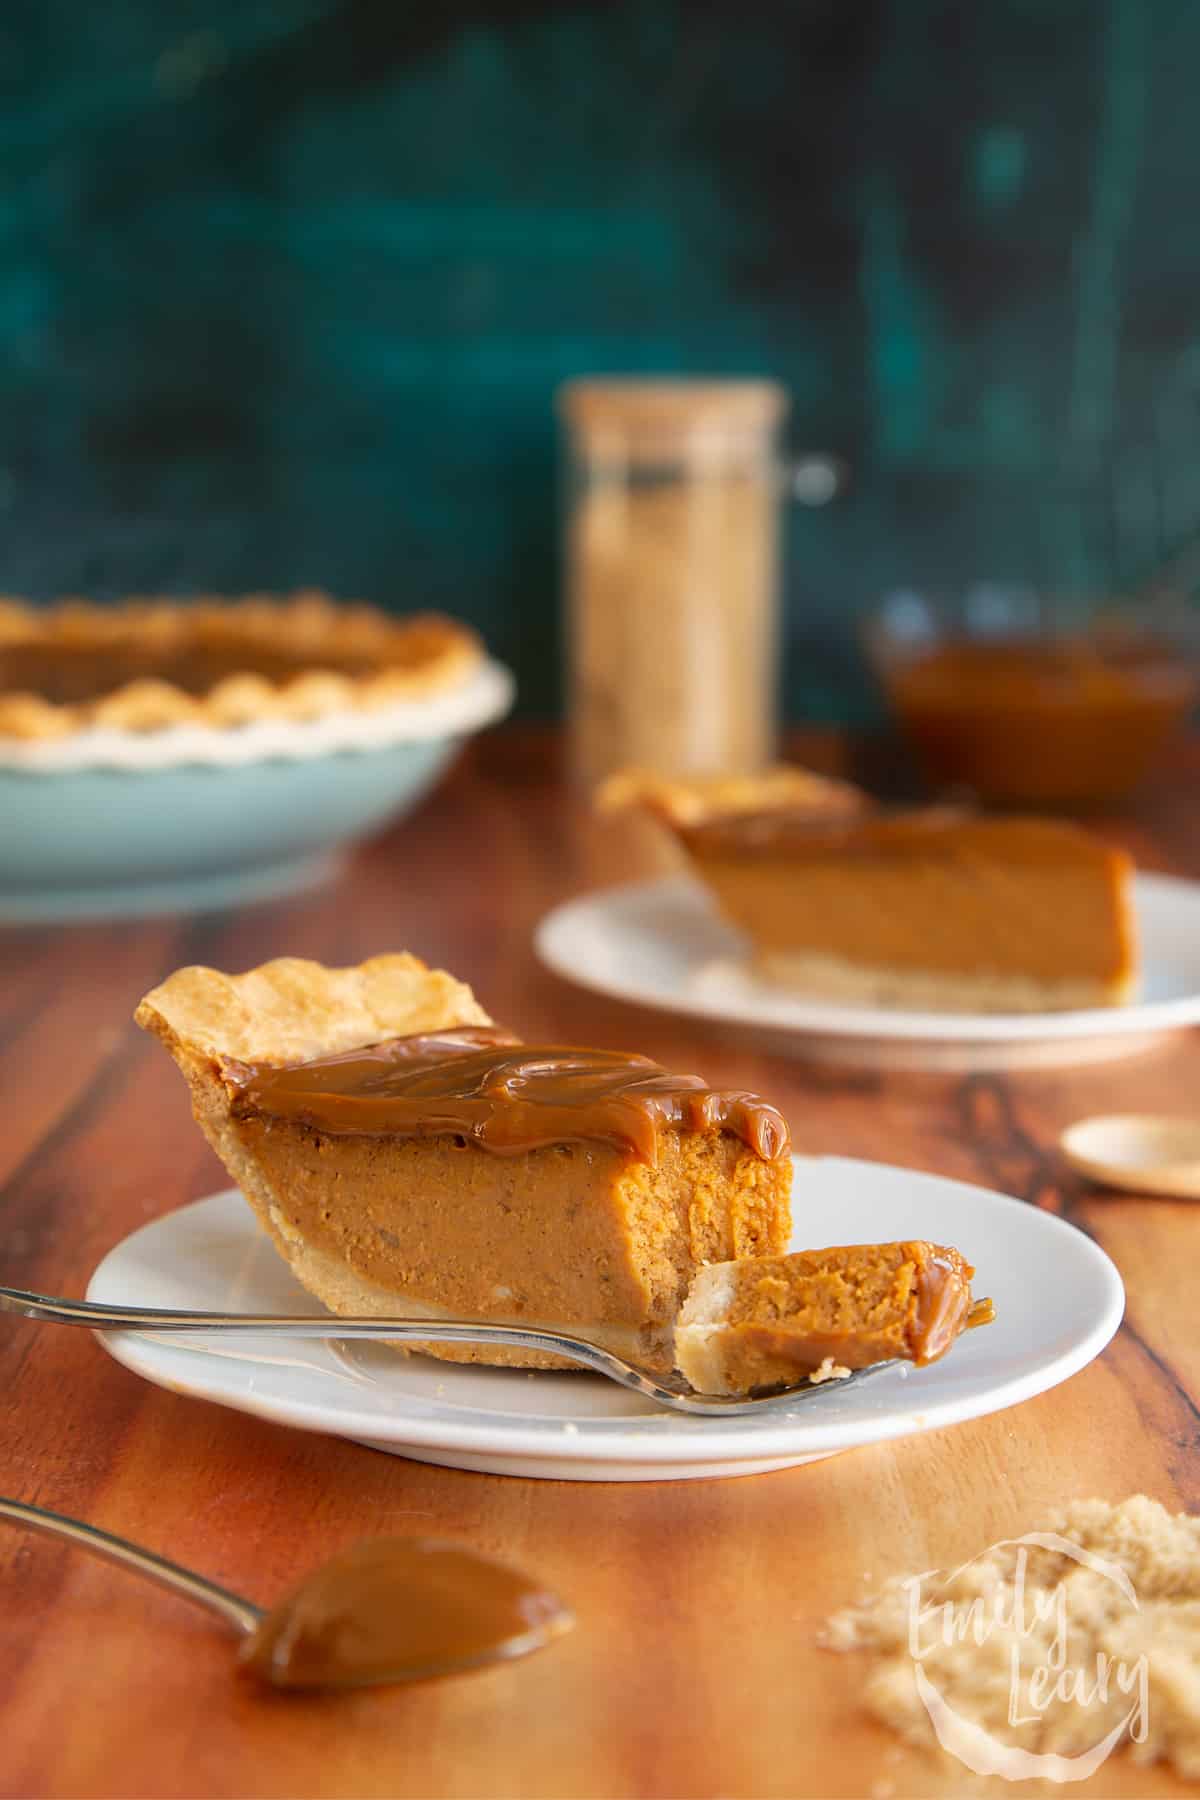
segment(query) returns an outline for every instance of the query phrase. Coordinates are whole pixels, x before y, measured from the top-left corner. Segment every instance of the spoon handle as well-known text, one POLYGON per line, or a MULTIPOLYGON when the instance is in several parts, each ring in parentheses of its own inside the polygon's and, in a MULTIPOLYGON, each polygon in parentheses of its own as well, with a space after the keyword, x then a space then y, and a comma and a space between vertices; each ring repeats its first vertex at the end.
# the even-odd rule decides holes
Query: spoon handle
POLYGON ((55 1512, 0 1496, 0 1518, 69 1542, 147 1578, 215 1612, 239 1634, 248 1635, 254 1631, 263 1615, 260 1609, 231 1592, 170 1561, 100 1529, 55 1512))

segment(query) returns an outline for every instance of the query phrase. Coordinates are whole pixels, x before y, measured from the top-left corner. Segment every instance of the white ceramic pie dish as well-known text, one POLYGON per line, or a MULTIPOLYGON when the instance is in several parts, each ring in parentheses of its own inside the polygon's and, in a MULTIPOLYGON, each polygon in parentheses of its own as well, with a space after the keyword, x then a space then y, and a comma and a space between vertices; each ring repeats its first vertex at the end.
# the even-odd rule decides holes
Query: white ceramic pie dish
POLYGON ((488 660, 460 688, 374 711, 346 709, 309 721, 263 720, 232 728, 185 724, 151 732, 93 728, 59 740, 0 739, 0 814, 5 826, 5 855, 0 865, 0 922, 19 923, 197 910, 271 897, 315 884, 330 875, 346 847, 409 810, 433 783, 463 738, 504 716, 513 702, 514 682, 506 667, 488 660))

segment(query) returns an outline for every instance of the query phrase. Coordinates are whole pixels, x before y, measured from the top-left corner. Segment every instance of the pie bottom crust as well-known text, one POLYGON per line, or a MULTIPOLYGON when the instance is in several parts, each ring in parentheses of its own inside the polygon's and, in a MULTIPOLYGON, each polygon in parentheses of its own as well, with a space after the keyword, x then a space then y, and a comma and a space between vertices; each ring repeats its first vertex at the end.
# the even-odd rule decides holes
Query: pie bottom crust
POLYGON ((1026 976, 948 974, 860 964, 820 952, 772 951, 759 953, 754 965, 766 982, 803 995, 889 1009, 957 1013, 1042 1013, 1116 1006, 1137 1000, 1139 984, 1135 971, 1107 979, 1042 981, 1026 976))
POLYGON ((727 1359, 725 1353, 726 1320, 736 1289, 735 1271, 729 1264, 707 1269, 701 1295, 696 1296, 694 1288, 675 1331, 676 1366, 696 1392, 719 1394, 727 1391, 727 1359))

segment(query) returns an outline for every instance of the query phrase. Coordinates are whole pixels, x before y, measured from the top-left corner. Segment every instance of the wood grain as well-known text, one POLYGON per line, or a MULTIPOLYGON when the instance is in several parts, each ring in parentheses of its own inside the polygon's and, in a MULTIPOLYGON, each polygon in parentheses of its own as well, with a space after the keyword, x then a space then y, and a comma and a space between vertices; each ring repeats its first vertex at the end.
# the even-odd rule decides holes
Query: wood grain
MULTIPOLYGON (((251 1597, 270 1599, 335 1547, 367 1534, 410 1529, 463 1537, 543 1574, 577 1606, 576 1633, 526 1664, 411 1689, 296 1701, 260 1695, 234 1678, 227 1640, 181 1603, 42 1539, 0 1534, 0 1793, 11 1796, 438 1796, 875 1796, 966 1792, 971 1780, 959 1766, 900 1746, 861 1712, 857 1663, 816 1649, 818 1622, 890 1573, 948 1563, 1040 1522, 1073 1496, 1148 1493, 1174 1508, 1200 1509, 1200 1347, 1194 1327, 1200 1208, 1096 1193, 1066 1174, 1053 1154, 1054 1134, 1074 1117, 1111 1108, 1193 1109, 1200 1086, 1197 1034, 1120 1065, 1006 1077, 840 1074, 704 1037, 685 1022, 612 1004, 560 984, 532 961, 530 927, 556 899, 645 866, 646 843, 591 823, 557 780, 553 741, 517 731, 481 742, 417 816, 359 854, 337 888, 231 915, 0 936, 0 1209, 7 1280, 77 1294, 104 1251, 141 1222, 225 1183, 189 1118, 182 1084, 164 1056, 129 1021, 139 994, 184 960, 242 967, 282 951, 342 962, 405 945, 469 978, 494 1014, 532 1036, 623 1045, 766 1092, 784 1106, 801 1149, 877 1157, 998 1187, 1060 1212, 1106 1247, 1129 1285, 1129 1320, 1107 1354, 1063 1388, 991 1419, 773 1475, 713 1482, 610 1485, 528 1482, 439 1469, 284 1429, 144 1385, 83 1333, 0 1321, 0 1488, 163 1548, 251 1597)), ((1105 821, 1147 864, 1200 874, 1196 835, 1200 758, 1189 756, 1171 789, 1136 820, 1105 821)), ((1183 1792, 1168 1774, 1115 1759, 1089 1785, 1100 1795, 1183 1792)), ((835 767, 839 747, 813 741, 813 758, 835 767)))

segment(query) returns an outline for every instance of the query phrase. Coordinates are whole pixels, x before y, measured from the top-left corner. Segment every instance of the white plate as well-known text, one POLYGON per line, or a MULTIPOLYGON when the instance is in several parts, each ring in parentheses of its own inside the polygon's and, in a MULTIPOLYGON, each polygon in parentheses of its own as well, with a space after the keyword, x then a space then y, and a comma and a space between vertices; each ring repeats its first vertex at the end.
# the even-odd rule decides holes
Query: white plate
MULTIPOLYGON (((1009 1407, 1067 1379, 1098 1355, 1120 1324, 1125 1295, 1114 1265, 1090 1239, 1052 1215, 987 1190, 909 1170, 839 1158, 797 1159, 798 1245, 924 1237, 958 1246, 977 1267, 975 1291, 996 1300, 996 1323, 965 1336, 944 1361, 921 1371, 896 1367, 840 1394, 835 1383, 781 1411, 713 1420, 666 1413, 602 1378, 585 1374, 484 1369, 401 1355, 377 1345, 230 1336, 203 1340, 115 1332, 100 1339, 117 1360, 161 1386, 301 1428, 337 1434, 427 1462, 503 1474, 583 1480, 675 1479, 746 1474, 802 1463, 865 1444, 934 1429, 1009 1407)), ((296 1283, 232 1189, 167 1215, 133 1234, 104 1258, 88 1288, 93 1301, 202 1309, 319 1313, 322 1309, 296 1283)))
POLYGON ((702 885, 682 875, 600 890, 557 907, 539 923, 534 946, 543 963, 567 980, 617 998, 749 1031, 774 1050, 867 1066, 962 1068, 1075 1064, 1129 1055, 1155 1045, 1166 1032, 1200 1022, 1200 883, 1141 873, 1135 877, 1134 898, 1144 961, 1143 998, 1118 1007, 1040 1014, 935 1013, 857 1006, 786 993, 758 978, 747 964, 743 940, 721 919, 702 885))

